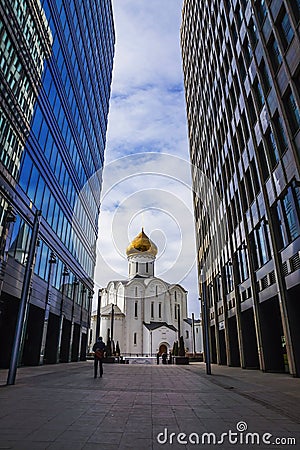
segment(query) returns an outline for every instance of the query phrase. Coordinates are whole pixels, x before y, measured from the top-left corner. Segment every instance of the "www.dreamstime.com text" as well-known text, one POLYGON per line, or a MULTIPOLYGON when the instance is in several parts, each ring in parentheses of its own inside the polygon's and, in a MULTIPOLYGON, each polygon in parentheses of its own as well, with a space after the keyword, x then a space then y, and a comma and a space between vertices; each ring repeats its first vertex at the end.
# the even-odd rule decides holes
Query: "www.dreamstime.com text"
POLYGON ((209 432, 199 433, 193 432, 188 434, 181 432, 180 433, 170 432, 166 427, 162 432, 157 435, 157 442, 162 445, 167 444, 180 444, 185 445, 189 444, 200 445, 220 445, 224 444, 239 445, 282 445, 280 446, 297 445, 296 438, 291 436, 275 436, 269 432, 261 433, 247 431, 248 427, 247 422, 241 421, 236 424, 236 431, 229 429, 228 431, 217 434, 218 433, 209 432))

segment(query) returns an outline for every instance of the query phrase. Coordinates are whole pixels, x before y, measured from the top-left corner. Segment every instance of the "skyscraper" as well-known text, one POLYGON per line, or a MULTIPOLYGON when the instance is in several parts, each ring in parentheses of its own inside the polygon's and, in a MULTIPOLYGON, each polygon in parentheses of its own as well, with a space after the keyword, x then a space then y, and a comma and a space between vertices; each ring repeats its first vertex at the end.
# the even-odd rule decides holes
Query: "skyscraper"
POLYGON ((29 365, 84 359, 86 347, 92 296, 102 175, 115 40, 111 0, 89 1, 19 0, 12 2, 5 0, 0 5, 0 77, 1 86, 0 109, 0 156, 1 198, 0 221, 1 240, 0 317, 0 366, 7 367, 14 337, 18 309, 28 271, 29 250, 35 223, 39 228, 39 238, 35 248, 34 271, 30 285, 25 331, 21 343, 22 362, 29 365))
POLYGON ((259 368, 265 371, 286 371, 298 377, 300 373, 300 257, 300 188, 299 167, 300 145, 300 49, 299 34, 300 2, 279 0, 238 0, 208 1, 184 0, 181 38, 191 159, 192 163, 195 215, 201 300, 207 300, 211 357, 213 362, 246 368, 259 368))

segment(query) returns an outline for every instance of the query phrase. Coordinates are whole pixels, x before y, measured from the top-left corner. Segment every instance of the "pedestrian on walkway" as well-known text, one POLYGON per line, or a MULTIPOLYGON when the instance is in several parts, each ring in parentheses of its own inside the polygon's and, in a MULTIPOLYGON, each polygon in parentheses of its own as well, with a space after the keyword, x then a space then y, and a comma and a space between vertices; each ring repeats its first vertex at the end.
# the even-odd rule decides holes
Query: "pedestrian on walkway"
POLYGON ((159 362, 160 354, 158 351, 156 356, 157 360, 157 365, 159 365, 159 362))
POLYGON ((103 375, 103 361, 104 355, 106 348, 105 344, 103 341, 102 337, 98 337, 96 342, 93 347, 94 357, 94 378, 97 378, 98 365, 99 363, 100 371, 100 377, 104 376, 103 375))

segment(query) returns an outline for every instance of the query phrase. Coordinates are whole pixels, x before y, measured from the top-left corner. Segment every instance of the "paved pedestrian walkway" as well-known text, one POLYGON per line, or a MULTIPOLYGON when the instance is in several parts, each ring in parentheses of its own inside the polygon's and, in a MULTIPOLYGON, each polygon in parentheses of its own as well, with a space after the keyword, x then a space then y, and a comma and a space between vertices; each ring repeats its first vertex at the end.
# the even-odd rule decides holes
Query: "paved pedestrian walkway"
MULTIPOLYGON (((18 369, 16 386, 1 386, 0 391, 0 449, 31 450, 78 450, 115 450, 120 449, 141 450, 209 448, 231 449, 256 448, 271 448, 268 442, 279 449, 286 448, 300 449, 300 379, 293 379, 289 375, 273 374, 212 365, 212 376, 206 375, 204 363, 185 366, 169 366, 105 364, 103 378, 93 379, 93 361, 18 369), (294 438, 298 441, 293 446, 290 438, 294 438)), ((5 383, 7 371, 0 371, 0 385, 5 383)))

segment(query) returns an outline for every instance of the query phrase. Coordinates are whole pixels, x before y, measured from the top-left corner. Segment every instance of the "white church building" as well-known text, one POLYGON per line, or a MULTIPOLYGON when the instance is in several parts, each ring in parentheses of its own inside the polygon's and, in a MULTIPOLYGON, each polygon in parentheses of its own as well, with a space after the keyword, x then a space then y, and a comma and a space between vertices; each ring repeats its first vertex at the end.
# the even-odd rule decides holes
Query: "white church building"
MULTIPOLYGON (((121 354, 125 356, 146 356, 167 353, 172 350, 174 342, 178 340, 179 333, 184 338, 185 352, 201 351, 202 343, 198 342, 201 334, 197 332, 197 343, 195 350, 193 344, 192 320, 187 318, 187 291, 178 284, 170 284, 159 278, 155 277, 155 261, 158 250, 156 246, 149 238, 142 229, 141 233, 131 242, 126 251, 129 267, 129 277, 125 280, 110 281, 107 286, 99 291, 100 309, 100 334, 105 342, 112 337, 115 344, 118 340, 121 354)), ((95 333, 97 314, 92 314, 92 333, 90 337, 90 344, 96 339, 95 333)), ((197 321, 197 331, 199 327, 199 321, 197 321)))

